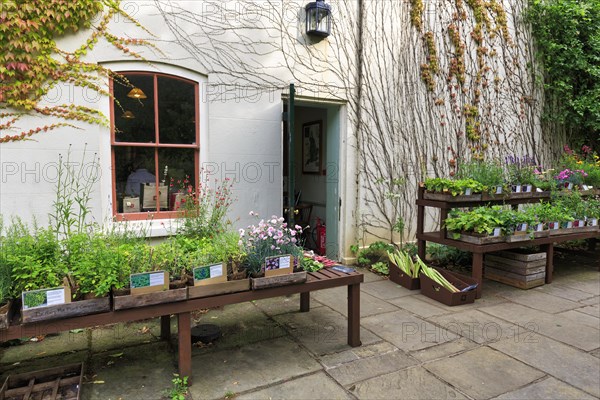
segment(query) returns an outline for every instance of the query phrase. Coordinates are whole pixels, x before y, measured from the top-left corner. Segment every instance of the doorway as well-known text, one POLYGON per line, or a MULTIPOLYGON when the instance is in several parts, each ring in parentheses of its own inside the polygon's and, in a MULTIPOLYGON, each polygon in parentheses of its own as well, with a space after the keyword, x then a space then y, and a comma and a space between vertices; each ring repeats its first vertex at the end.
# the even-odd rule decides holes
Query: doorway
MULTIPOLYGON (((293 172, 295 179, 293 199, 297 211, 296 222, 304 228, 305 247, 319 252, 324 247, 324 255, 333 260, 340 260, 340 247, 339 230, 341 201, 340 196, 340 104, 313 103, 296 100, 294 111, 293 151, 295 161, 293 171, 288 171, 288 133, 287 124, 283 123, 283 175, 284 179, 283 192, 283 206, 288 204, 288 174, 293 172), (325 246, 318 240, 319 234, 323 232, 323 228, 318 228, 318 225, 325 225, 325 246)), ((287 116, 288 104, 284 102, 284 111, 287 116)))

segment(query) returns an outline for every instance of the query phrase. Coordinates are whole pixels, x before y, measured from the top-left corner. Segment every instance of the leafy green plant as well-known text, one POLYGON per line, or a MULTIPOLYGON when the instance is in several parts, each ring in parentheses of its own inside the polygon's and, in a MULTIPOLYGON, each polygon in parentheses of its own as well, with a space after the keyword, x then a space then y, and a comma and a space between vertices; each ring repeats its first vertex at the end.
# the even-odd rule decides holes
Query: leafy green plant
POLYGON ((373 264, 372 263, 371 268, 372 270, 381 274, 385 275, 389 275, 389 265, 386 263, 388 262, 377 262, 373 264))
POLYGON ((171 400, 186 400, 189 389, 188 386, 188 377, 186 376, 182 377, 178 374, 173 374, 174 376, 171 381, 173 386, 165 393, 171 400))
POLYGON ((357 264, 362 267, 369 267, 373 264, 382 261, 387 262, 388 258, 387 253, 390 252, 395 251, 395 246, 381 241, 376 241, 371 244, 366 248, 359 251, 357 255, 357 264))
POLYGON ((388 252, 389 260, 408 276, 412 278, 418 278, 419 275, 420 265, 414 263, 411 256, 407 253, 403 251, 397 251, 393 252, 388 252))
POLYGON ((481 193, 486 190, 486 187, 473 179, 462 179, 456 180, 445 178, 427 178, 424 183, 426 190, 436 192, 445 193, 449 193, 453 196, 461 195, 464 194, 466 189, 471 189, 472 193, 481 193))
POLYGON ((561 0, 530 0, 527 19, 531 24, 539 59, 543 65, 543 80, 546 100, 545 109, 545 117, 550 120, 567 126, 568 131, 574 132, 577 140, 598 144, 600 140, 600 104, 598 100, 598 87, 600 87, 600 75, 598 71, 598 60, 600 53, 600 28, 598 22, 600 18, 600 1, 561 0))
POLYGON ((445 225, 448 230, 456 232, 467 232, 485 235, 489 235, 493 233, 495 228, 502 228, 506 218, 501 215, 502 212, 500 206, 494 206, 492 207, 480 207, 476 208, 471 211, 459 211, 455 212, 445 220, 445 225))
POLYGON ((321 270, 324 266, 323 264, 309 257, 304 257, 304 262, 302 263, 302 267, 305 271, 310 272, 315 272, 321 270))
POLYGON ((471 252, 463 251, 452 246, 448 246, 429 242, 428 241, 426 251, 432 261, 440 265, 446 265, 450 264, 455 265, 471 265, 471 252))
POLYGON ((490 190, 494 191, 497 186, 504 186, 504 170, 499 162, 482 160, 472 160, 472 161, 461 163, 458 167, 456 177, 461 180, 472 179, 478 182, 490 190))

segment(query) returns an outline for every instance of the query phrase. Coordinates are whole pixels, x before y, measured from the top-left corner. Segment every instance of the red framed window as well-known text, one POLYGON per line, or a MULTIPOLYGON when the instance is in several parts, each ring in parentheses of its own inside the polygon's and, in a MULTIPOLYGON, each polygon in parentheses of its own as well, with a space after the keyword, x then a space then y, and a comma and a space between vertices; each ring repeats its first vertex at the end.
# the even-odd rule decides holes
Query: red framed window
POLYGON ((114 97, 111 107, 112 130, 111 134, 113 198, 113 213, 129 219, 146 219, 151 212, 155 217, 164 218, 175 217, 180 204, 180 200, 190 187, 197 188, 199 165, 199 88, 197 82, 165 74, 141 72, 120 72, 128 84, 119 79, 111 80, 111 91, 114 97))

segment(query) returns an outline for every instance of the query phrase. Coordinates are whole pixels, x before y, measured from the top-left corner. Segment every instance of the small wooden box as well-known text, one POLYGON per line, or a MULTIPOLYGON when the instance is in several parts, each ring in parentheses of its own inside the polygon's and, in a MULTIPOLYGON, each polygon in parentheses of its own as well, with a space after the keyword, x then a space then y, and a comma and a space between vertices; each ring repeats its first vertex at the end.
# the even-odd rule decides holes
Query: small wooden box
POLYGON ((410 290, 416 290, 420 289, 420 278, 411 278, 403 271, 397 266, 394 263, 390 262, 389 269, 389 277, 390 281, 398 284, 410 290))
MULTIPOLYGON (((421 285, 421 293, 426 296, 438 301, 446 305, 451 306, 473 303, 476 296, 476 291, 475 289, 464 292, 459 292, 455 293, 451 292, 441 285, 421 273, 420 275, 421 285)), ((459 290, 466 288, 471 285, 477 284, 477 281, 469 277, 442 269, 433 267, 435 269, 459 290)))

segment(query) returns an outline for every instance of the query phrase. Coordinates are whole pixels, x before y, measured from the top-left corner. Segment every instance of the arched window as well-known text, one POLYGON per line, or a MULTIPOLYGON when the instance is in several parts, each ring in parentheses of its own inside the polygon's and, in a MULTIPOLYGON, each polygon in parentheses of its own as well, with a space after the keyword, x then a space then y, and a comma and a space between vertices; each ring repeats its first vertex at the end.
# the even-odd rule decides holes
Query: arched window
POLYGON ((197 189, 199 165, 199 92, 198 83, 186 79, 158 73, 136 72, 119 72, 125 79, 117 78, 111 81, 111 88, 114 98, 111 104, 111 116, 112 122, 111 137, 113 184, 113 211, 115 215, 121 214, 131 219, 145 219, 151 213, 161 217, 172 217, 181 204, 180 200, 187 191, 197 189))

